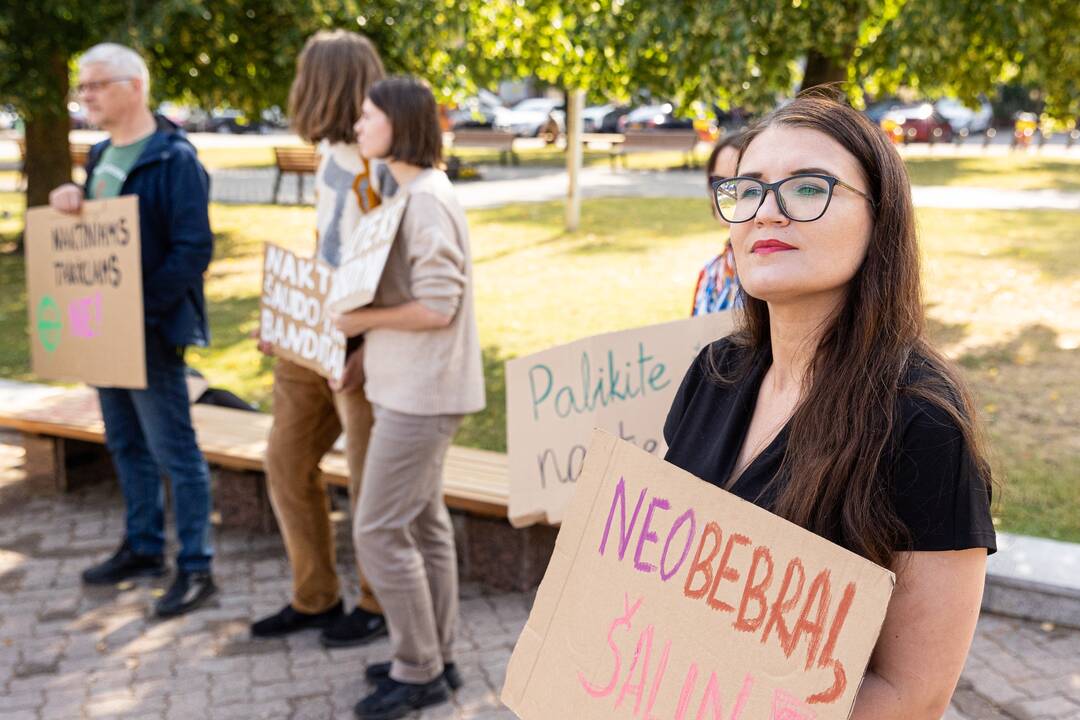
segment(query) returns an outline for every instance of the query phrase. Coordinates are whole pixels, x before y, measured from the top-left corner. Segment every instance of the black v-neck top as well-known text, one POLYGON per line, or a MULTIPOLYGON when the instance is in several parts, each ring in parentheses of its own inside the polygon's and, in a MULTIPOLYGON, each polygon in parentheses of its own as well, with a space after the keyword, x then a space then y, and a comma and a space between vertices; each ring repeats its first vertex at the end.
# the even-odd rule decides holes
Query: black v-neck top
MULTIPOLYGON (((989 483, 976 469, 960 431, 946 411, 922 399, 902 394, 893 453, 886 466, 893 470, 881 481, 887 483, 896 513, 911 535, 897 551, 942 551, 982 547, 996 552, 996 537, 991 516, 989 483)), ((690 367, 677 393, 665 423, 664 435, 669 448, 664 459, 710 483, 723 488, 731 475, 749 427, 761 382, 771 363, 771 352, 759 353, 746 377, 730 385, 721 385, 711 378, 709 352, 720 371, 729 376, 748 350, 725 338, 705 347, 690 367)), ((771 511, 784 478, 779 474, 790 430, 786 424, 769 445, 748 465, 729 490, 744 499, 771 511)), ((841 537, 828 537, 832 541, 844 545, 841 537)))

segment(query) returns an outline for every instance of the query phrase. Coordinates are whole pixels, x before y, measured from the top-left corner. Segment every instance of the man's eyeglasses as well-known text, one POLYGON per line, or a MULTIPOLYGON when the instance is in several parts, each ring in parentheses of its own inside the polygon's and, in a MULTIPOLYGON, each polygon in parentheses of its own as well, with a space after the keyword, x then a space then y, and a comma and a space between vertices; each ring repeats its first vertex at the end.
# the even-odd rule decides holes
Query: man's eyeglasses
POLYGON ((797 175, 772 183, 766 183, 755 178, 743 177, 724 178, 714 177, 710 179, 715 206, 723 219, 729 223, 743 223, 754 218, 764 201, 766 193, 771 190, 776 198, 781 213, 792 221, 811 222, 823 216, 830 203, 836 185, 841 186, 872 202, 867 194, 834 177, 822 174, 810 173, 797 175))
POLYGON ((77 84, 73 88, 75 95, 81 95, 92 91, 96 92, 101 90, 110 84, 120 82, 131 81, 135 79, 134 77, 117 77, 96 81, 91 81, 77 84))

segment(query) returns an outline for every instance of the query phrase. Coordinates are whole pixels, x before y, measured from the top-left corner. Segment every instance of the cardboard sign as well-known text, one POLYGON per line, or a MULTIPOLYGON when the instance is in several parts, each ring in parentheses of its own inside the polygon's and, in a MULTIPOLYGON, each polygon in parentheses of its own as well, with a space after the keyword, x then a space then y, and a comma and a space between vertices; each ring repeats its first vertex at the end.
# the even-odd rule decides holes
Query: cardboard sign
POLYGON ((533 609, 511 657, 501 700, 523 720, 638 718, 681 720, 838 720, 848 718, 884 619, 895 580, 891 572, 603 432, 597 430, 533 609))
POLYGON ((542 521, 560 523, 585 459, 587 443, 594 426, 605 429, 659 456, 667 450, 661 432, 672 400, 690 364, 705 345, 731 333, 732 314, 725 312, 595 336, 509 361, 506 366, 509 468, 511 481, 508 516, 516 528, 542 521))
POLYGON ((326 308, 326 299, 332 288, 334 269, 319 258, 302 258, 288 250, 267 242, 264 252, 262 292, 260 300, 260 339, 272 345, 276 355, 310 369, 329 379, 340 379, 343 372, 346 348, 346 336, 333 326, 326 308))
POLYGON ((368 304, 373 300, 407 204, 408 192, 400 191, 391 199, 383 201, 377 208, 363 215, 343 252, 344 261, 336 271, 333 287, 327 301, 328 307, 335 313, 345 313, 368 304))
POLYGON ((26 214, 26 274, 32 371, 38 376, 55 380, 82 381, 98 387, 146 388, 141 255, 137 196, 129 195, 85 202, 79 214, 60 213, 48 207, 30 208, 26 214))

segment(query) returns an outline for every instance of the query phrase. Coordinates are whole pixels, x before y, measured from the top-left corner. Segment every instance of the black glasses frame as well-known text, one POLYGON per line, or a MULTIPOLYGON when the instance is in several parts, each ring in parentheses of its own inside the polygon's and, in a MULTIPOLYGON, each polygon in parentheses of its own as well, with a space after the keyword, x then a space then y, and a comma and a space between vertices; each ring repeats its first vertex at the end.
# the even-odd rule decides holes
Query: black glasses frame
POLYGON ((768 183, 756 178, 740 176, 725 178, 714 176, 710 178, 710 183, 714 205, 717 211, 726 222, 736 224, 747 222, 754 219, 764 202, 768 192, 772 191, 782 214, 793 222, 813 222, 822 217, 830 205, 834 192, 835 186, 839 185, 857 194, 867 200, 873 208, 873 202, 867 194, 833 176, 815 173, 801 173, 772 183, 768 183), (780 186, 785 183, 800 178, 814 178, 819 179, 827 183, 830 193, 820 214, 813 218, 807 219, 798 219, 791 216, 785 206, 782 195, 778 191, 780 186), (720 185, 736 180, 753 182, 758 184, 762 190, 757 207, 749 217, 743 220, 732 220, 726 216, 720 206, 720 185))
POLYGON ((137 78, 130 76, 120 76, 96 81, 92 81, 75 85, 71 89, 72 94, 79 97, 89 91, 99 91, 111 84, 128 81, 132 81, 137 78))

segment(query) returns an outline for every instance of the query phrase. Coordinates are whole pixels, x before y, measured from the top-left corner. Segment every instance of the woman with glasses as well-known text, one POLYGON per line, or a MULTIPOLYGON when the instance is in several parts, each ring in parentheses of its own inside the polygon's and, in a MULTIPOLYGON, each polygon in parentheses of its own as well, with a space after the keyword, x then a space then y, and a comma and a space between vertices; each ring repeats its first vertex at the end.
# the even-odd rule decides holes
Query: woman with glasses
MULTIPOLYGON (((703 267, 699 274, 694 293, 692 316, 727 310, 737 306, 739 284, 730 239, 724 242, 723 250, 703 267)), ((706 168, 708 194, 713 197, 712 181, 717 178, 726 178, 734 175, 738 156, 738 147, 743 133, 727 133, 717 142, 710 155, 706 168)), ((710 199, 710 205, 713 215, 726 227, 729 223, 722 219, 717 212, 714 201, 710 199)))
POLYGON ((987 554, 996 548, 990 513, 991 480, 970 395, 957 372, 926 340, 913 204, 904 164, 881 131, 848 106, 822 96, 803 96, 762 120, 744 139, 735 176, 712 181, 717 212, 728 222, 746 303, 738 331, 704 349, 683 379, 664 428, 670 462, 898 573, 897 586, 851 718, 941 718, 959 678, 979 614, 987 554))

